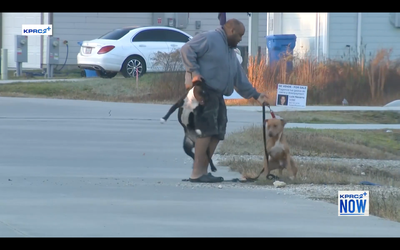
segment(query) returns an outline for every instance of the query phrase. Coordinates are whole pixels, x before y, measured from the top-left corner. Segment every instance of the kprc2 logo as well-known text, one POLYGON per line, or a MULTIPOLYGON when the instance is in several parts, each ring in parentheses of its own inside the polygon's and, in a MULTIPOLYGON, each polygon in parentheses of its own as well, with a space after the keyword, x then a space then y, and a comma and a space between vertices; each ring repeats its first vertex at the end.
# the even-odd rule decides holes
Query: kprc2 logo
POLYGON ((338 191, 338 215, 341 216, 369 216, 369 191, 338 191))
POLYGON ((22 25, 22 35, 52 35, 52 25, 22 25))

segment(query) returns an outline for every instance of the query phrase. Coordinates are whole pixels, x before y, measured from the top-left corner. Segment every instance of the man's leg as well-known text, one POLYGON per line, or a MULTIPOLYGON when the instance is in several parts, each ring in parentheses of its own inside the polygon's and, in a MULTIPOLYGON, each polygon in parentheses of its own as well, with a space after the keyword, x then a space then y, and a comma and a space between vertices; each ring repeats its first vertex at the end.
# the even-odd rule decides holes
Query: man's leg
POLYGON ((206 137, 202 138, 197 138, 195 146, 195 158, 192 173, 190 178, 195 179, 196 179, 207 173, 208 163, 208 158, 206 154, 207 149, 210 143, 210 141, 211 137, 206 137))
POLYGON ((225 103, 223 97, 219 97, 219 105, 217 121, 218 125, 218 135, 212 137, 210 141, 209 147, 210 153, 210 157, 212 157, 218 145, 221 140, 224 140, 226 132, 227 120, 228 122, 227 115, 227 111, 225 103))
MULTIPOLYGON (((224 139, 226 133, 227 117, 227 111, 225 103, 223 97, 220 97, 218 101, 219 102, 217 115, 218 131, 218 135, 212 136, 210 140, 209 147, 209 155, 210 159, 211 159, 220 141, 224 139)), ((207 166, 210 163, 208 162, 207 166)))
POLYGON ((210 95, 208 102, 204 106, 202 110, 199 114, 195 114, 195 126, 202 131, 202 135, 196 139, 195 148, 195 159, 193 168, 191 176, 191 179, 196 179, 202 176, 207 174, 207 171, 209 163, 209 159, 207 155, 207 150, 208 148, 211 157, 219 141, 212 138, 218 136, 218 120, 219 104, 218 99, 216 95, 210 95))
POLYGON ((212 136, 210 140, 209 146, 209 150, 210 156, 211 158, 214 153, 218 145, 218 143, 221 141, 217 138, 219 137, 213 136, 212 136))

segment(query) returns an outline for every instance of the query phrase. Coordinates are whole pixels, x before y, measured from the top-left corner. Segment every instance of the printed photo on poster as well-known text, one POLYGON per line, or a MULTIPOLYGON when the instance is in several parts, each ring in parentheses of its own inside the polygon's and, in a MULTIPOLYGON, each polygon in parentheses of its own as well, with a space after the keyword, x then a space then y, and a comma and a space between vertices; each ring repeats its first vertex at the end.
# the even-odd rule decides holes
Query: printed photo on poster
POLYGON ((278 95, 278 105, 285 105, 287 106, 288 95, 278 95))

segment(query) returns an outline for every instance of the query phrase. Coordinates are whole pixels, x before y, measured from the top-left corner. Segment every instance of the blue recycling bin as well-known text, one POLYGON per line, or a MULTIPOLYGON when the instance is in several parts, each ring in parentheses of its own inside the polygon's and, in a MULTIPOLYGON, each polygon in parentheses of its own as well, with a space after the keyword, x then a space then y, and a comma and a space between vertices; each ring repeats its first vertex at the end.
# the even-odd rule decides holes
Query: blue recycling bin
MULTIPOLYGON (((297 38, 295 34, 283 34, 279 35, 271 35, 266 37, 269 56, 269 63, 271 64, 275 63, 279 61, 281 57, 287 54, 293 55, 293 51, 296 45, 296 38, 297 38)), ((291 71, 293 67, 293 65, 292 60, 288 60, 287 63, 287 71, 291 71)))
MULTIPOLYGON (((84 72, 85 70, 85 76, 86 78, 93 77, 98 77, 96 71, 94 70, 85 69, 84 72)), ((82 42, 80 41, 78 42, 77 42, 79 46, 82 46, 82 42)))

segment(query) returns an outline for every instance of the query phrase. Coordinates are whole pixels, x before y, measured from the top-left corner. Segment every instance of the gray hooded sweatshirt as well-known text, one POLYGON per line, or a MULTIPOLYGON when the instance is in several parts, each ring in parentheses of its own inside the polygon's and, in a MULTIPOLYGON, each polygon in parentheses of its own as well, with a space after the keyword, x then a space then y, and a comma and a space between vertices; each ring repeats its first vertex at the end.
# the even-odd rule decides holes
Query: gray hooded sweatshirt
POLYGON ((220 27, 213 31, 197 34, 181 48, 181 56, 186 70, 185 83, 191 84, 193 76, 201 75, 209 87, 226 96, 230 96, 235 89, 238 94, 247 99, 253 98, 258 99, 259 94, 249 81, 244 71, 237 58, 234 50, 228 46, 226 32, 220 27))

